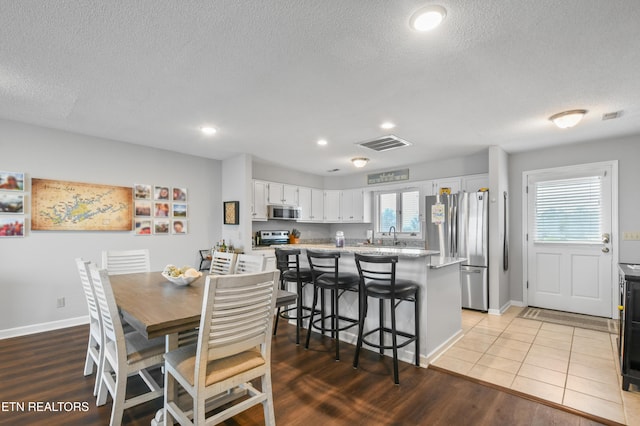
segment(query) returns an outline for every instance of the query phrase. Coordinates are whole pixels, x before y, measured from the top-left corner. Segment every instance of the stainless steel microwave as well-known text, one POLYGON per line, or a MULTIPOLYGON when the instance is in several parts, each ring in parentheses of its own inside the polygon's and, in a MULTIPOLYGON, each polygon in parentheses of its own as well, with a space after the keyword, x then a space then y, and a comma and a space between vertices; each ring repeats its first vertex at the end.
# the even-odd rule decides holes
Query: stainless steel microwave
POLYGON ((268 205, 268 219, 287 220, 296 220, 300 218, 301 208, 294 206, 272 205, 268 205))

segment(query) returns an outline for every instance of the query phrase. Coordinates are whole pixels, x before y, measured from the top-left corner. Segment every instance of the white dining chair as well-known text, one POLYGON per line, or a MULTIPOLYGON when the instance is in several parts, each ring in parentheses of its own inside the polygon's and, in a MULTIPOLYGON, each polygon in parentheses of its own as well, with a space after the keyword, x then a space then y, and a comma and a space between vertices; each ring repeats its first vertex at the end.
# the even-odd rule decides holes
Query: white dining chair
POLYGON ((213 252, 210 270, 210 274, 219 275, 228 275, 233 273, 234 271, 236 259, 236 253, 215 251, 213 252))
POLYGON ((95 295, 102 321, 104 349, 103 357, 98 374, 99 384, 97 396, 97 406, 105 405, 109 393, 113 400, 110 422, 110 426, 121 425, 124 410, 163 396, 162 386, 156 382, 147 370, 153 367, 159 367, 163 365, 163 356, 165 349, 163 338, 148 340, 139 333, 130 334, 125 338, 115 299, 106 269, 99 269, 94 265, 89 265, 90 275, 93 284, 95 295), (149 392, 126 399, 126 388, 128 376, 138 374, 149 388, 149 392))
POLYGON ((81 258, 76 258, 75 260, 81 282, 84 292, 89 314, 89 336, 84 371, 84 376, 92 375, 95 367, 96 373, 96 377, 93 394, 97 395, 99 383, 98 373, 100 370, 100 365, 102 358, 102 351, 103 347, 102 338, 102 322, 99 311, 92 282, 89 273, 89 267, 90 261, 85 261, 81 258))
POLYGON ((134 250, 106 250, 102 251, 102 269, 106 269, 109 275, 114 275, 144 272, 150 272, 150 259, 149 250, 145 249, 138 249, 134 250))
POLYGON ((257 404, 263 404, 265 424, 275 426, 271 376, 271 339, 274 307, 276 302, 279 270, 252 274, 218 276, 209 274, 206 280, 200 325, 197 344, 176 349, 165 355, 165 370, 170 379, 175 379, 194 401, 192 407, 186 408, 186 404, 181 408, 167 389, 165 396, 166 422, 173 425, 173 418, 183 425, 202 425, 217 424, 257 404), (233 404, 205 419, 205 406, 207 401, 222 394, 225 401, 236 388, 248 392, 248 398, 235 400, 233 404), (254 387, 250 380, 261 379, 260 390, 254 387))
POLYGON ((265 270, 266 260, 264 256, 258 255, 238 254, 236 261, 234 271, 235 274, 244 274, 261 272, 265 270))

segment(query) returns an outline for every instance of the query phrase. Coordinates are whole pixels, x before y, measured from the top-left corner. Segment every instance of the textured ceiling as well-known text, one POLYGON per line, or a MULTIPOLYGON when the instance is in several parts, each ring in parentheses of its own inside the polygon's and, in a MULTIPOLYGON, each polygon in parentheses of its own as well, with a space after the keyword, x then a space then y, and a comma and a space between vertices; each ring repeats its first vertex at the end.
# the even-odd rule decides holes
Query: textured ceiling
POLYGON ((491 145, 499 145, 509 152, 630 134, 640 134, 640 1, 636 0, 444 0, 435 2, 447 8, 448 15, 440 28, 430 33, 415 33, 407 25, 413 12, 431 1, 390 0, 208 0, 204 1, 132 0, 0 0, 0 117, 28 123, 218 159, 250 152, 258 160, 321 175, 337 167, 340 175, 355 172, 348 159, 357 155, 372 158, 366 169, 372 171, 478 152, 491 145), (410 141, 413 146, 378 154, 355 144, 390 133, 410 141), (551 114, 576 107, 590 110, 580 126, 562 131, 546 120, 551 114), (213 138, 203 137, 197 129, 207 123, 220 130, 213 138), (624 110, 622 118, 602 122, 602 113, 624 110), (391 133, 378 127, 384 119, 397 123, 391 133), (315 144, 320 137, 330 141, 324 148, 315 144))

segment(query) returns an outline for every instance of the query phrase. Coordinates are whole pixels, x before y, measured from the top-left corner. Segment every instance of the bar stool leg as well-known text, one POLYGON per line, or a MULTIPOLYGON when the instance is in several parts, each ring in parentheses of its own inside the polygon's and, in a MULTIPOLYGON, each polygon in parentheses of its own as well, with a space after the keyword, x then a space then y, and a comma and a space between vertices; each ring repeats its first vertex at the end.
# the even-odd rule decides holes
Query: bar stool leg
POLYGON ((340 360, 339 347, 339 341, 340 343, 339 334, 339 325, 340 327, 339 318, 339 310, 338 303, 339 293, 337 289, 332 289, 331 292, 333 306, 332 310, 334 315, 332 317, 332 324, 335 331, 335 342, 336 354, 335 359, 336 361, 340 360))
POLYGON ((361 301, 360 304, 359 317, 358 336, 357 341, 354 358, 353 367, 358 369, 359 361, 359 354, 363 343, 364 323, 366 318, 368 307, 368 303, 366 294, 364 297, 360 296, 361 301))
POLYGON ((398 360, 397 347, 397 340, 396 317, 395 300, 390 298, 391 310, 391 317, 392 339, 393 360, 394 376, 394 384, 399 385, 398 360))
POLYGON ((318 287, 314 286, 314 294, 313 298, 311 314, 310 316, 307 334, 306 338, 305 349, 308 349, 310 341, 310 338, 313 326, 314 316, 316 309, 317 302, 318 298, 318 287))
POLYGON ((297 299, 297 310, 296 333, 296 345, 299 345, 300 335, 300 330, 302 326, 302 283, 300 277, 298 277, 297 282, 297 292, 298 296, 297 299))
MULTIPOLYGON (((379 342, 380 346, 383 346, 384 346, 384 299, 379 299, 379 342)), ((384 349, 381 347, 379 349, 380 356, 384 354, 384 349)))
POLYGON ((419 298, 420 293, 420 289, 418 287, 416 290, 414 305, 415 313, 414 322, 415 320, 415 365, 420 367, 420 322, 419 313, 420 311, 419 306, 420 296, 419 298))

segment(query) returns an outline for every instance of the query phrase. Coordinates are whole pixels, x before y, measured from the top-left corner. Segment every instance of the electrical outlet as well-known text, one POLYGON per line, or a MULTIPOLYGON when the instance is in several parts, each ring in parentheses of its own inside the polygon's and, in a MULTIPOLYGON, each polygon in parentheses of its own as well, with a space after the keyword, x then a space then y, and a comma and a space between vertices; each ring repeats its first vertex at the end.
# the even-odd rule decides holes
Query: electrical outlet
POLYGON ((61 297, 57 299, 57 308, 64 308, 65 306, 65 297, 61 297))
POLYGON ((623 234, 623 240, 630 241, 636 241, 640 240, 640 231, 625 231, 623 234))

